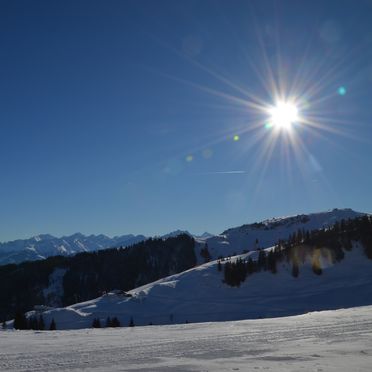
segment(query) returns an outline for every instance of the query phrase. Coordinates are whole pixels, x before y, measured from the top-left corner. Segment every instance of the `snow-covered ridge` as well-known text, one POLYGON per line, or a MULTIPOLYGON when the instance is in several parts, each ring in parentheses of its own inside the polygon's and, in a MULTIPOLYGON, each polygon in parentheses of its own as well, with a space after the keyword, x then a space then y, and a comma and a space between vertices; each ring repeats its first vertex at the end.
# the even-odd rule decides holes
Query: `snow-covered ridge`
POLYGON ((268 219, 261 222, 244 225, 226 230, 221 235, 202 239, 198 238, 197 256, 201 264, 203 261, 200 256, 200 250, 207 244, 209 252, 212 258, 216 259, 221 256, 225 257, 229 255, 234 255, 257 249, 258 247, 263 248, 269 247, 275 245, 279 239, 283 240, 287 240, 290 235, 302 229, 311 231, 329 227, 333 225, 338 221, 356 218, 366 214, 366 213, 357 212, 350 209, 334 209, 329 211, 323 212, 268 219))
POLYGON ((39 235, 28 239, 11 241, 10 242, 0 243, 0 265, 10 263, 19 263, 23 261, 29 261, 43 259, 47 257, 58 255, 71 255, 82 252, 88 252, 113 247, 133 245, 147 238, 142 235, 128 235, 118 236, 111 238, 105 235, 92 235, 86 236, 80 233, 77 233, 70 236, 65 236, 58 238, 48 234, 39 235))
MULTIPOLYGON (((301 265, 299 278, 292 277, 291 263, 281 262, 278 266, 278 271, 275 275, 268 271, 252 274, 238 287, 231 287, 223 282, 223 270, 219 271, 216 260, 186 271, 137 288, 125 294, 109 293, 93 300, 45 312, 44 317, 48 323, 54 318, 59 329, 73 329, 90 327, 94 318, 99 318, 103 324, 108 316, 118 318, 122 325, 127 325, 132 317, 136 325, 220 321, 283 316, 304 313, 309 311, 352 307, 372 304, 372 261, 367 259, 360 244, 355 241, 353 251, 345 251, 345 257, 341 262, 333 264, 330 260, 322 263, 323 275, 317 275, 313 272, 310 261, 301 265)), ((257 258, 257 250, 231 258, 231 260, 253 258, 257 258)))

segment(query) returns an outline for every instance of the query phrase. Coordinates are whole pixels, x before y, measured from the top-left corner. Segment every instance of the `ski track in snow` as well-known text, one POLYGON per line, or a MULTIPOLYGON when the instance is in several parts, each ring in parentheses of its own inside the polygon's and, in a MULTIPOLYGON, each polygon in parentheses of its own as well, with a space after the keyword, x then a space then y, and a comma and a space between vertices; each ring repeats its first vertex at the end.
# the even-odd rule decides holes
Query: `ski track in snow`
POLYGON ((24 331, 0 331, 0 371, 68 371, 72 370, 164 372, 217 371, 314 371, 319 372, 328 371, 347 372, 372 371, 372 306, 312 313, 293 317, 227 322, 109 329, 92 329, 50 332, 24 331))

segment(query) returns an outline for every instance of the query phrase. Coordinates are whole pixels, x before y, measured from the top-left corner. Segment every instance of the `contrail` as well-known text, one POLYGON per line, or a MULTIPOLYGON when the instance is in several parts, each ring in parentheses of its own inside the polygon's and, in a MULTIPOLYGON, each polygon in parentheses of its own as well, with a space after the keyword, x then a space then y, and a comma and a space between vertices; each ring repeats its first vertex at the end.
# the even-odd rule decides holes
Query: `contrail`
POLYGON ((244 174, 247 172, 243 170, 233 170, 231 171, 215 171, 199 173, 200 175, 204 175, 221 174, 244 174))

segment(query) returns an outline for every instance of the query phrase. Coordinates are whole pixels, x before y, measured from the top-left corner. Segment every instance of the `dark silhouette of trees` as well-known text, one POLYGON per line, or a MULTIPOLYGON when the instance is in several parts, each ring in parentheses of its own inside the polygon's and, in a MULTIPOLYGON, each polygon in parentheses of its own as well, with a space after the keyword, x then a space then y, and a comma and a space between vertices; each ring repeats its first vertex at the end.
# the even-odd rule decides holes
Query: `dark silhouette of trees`
POLYGON ((291 272, 293 277, 297 278, 299 275, 299 266, 297 262, 293 262, 292 265, 292 270, 291 272))
POLYGON ((99 318, 94 318, 92 323, 92 327, 95 328, 101 328, 101 323, 99 318))
POLYGON ((210 252, 209 252, 207 243, 205 243, 204 247, 200 250, 200 254, 204 259, 204 261, 205 263, 210 261, 212 257, 211 258, 210 252))
POLYGON ((223 281, 230 286, 240 286, 245 281, 248 276, 260 271, 269 271, 274 274, 277 272, 277 264, 282 261, 292 264, 291 273, 293 277, 297 278, 300 273, 300 265, 305 263, 306 260, 311 260, 312 271, 317 275, 321 275, 323 271, 321 263, 323 259, 329 259, 334 263, 342 261, 345 255, 345 251, 350 251, 352 248, 352 242, 357 241, 361 243, 368 258, 372 260, 372 217, 367 215, 358 218, 346 220, 342 220, 333 226, 322 229, 310 231, 305 231, 301 229, 289 236, 288 240, 280 240, 274 249, 266 251, 258 248, 258 256, 256 262, 250 257, 245 262, 240 258, 234 261, 229 260, 224 262, 223 267, 224 277, 223 281))
POLYGON ((53 317, 52 320, 50 324, 49 330, 54 331, 52 330, 56 330, 56 323, 53 317))
POLYGON ((14 319, 14 327, 15 329, 24 330, 28 328, 28 322, 26 317, 24 313, 20 312, 17 312, 14 319))
POLYGON ((43 316, 44 315, 40 314, 38 322, 38 329, 41 330, 45 330, 45 323, 43 317, 43 316))
POLYGON ((111 327, 120 327, 121 325, 119 319, 117 317, 113 317, 111 321, 111 327))
POLYGON ((149 239, 124 249, 118 248, 107 249, 94 252, 87 252, 67 257, 57 256, 48 258, 44 260, 0 266, 0 319, 14 319, 16 311, 25 313, 32 310, 37 305, 67 306, 77 302, 84 301, 96 298, 105 292, 115 289, 121 289, 127 291, 141 285, 149 283, 171 274, 182 272, 195 266, 197 262, 194 248, 195 242, 193 238, 184 234, 166 239, 149 239), (48 299, 44 297, 42 289, 48 288, 50 275, 58 268, 64 269, 65 273, 62 280, 63 290, 63 295, 57 297, 57 304, 49 304, 48 299))

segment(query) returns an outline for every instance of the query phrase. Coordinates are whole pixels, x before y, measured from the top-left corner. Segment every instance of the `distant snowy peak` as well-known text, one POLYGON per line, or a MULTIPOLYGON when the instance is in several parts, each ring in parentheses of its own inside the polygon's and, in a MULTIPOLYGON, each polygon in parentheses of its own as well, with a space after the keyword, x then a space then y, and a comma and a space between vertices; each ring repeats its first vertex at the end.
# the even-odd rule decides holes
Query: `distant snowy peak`
POLYGON ((206 239, 210 238, 214 236, 215 235, 208 232, 204 232, 203 234, 199 235, 194 235, 195 238, 200 239, 206 239))
POLYGON ((11 242, 0 243, 0 265, 11 263, 19 263, 24 261, 37 260, 57 255, 71 255, 82 252, 89 252, 108 248, 132 245, 146 239, 144 235, 130 235, 117 236, 113 238, 103 235, 92 235, 86 236, 80 233, 75 234, 58 238, 48 234, 38 235, 29 239, 10 241, 11 242))
MULTIPOLYGON (((203 263, 205 258, 202 251, 207 243, 210 256, 215 259, 219 257, 237 254, 259 248, 265 248, 275 245, 279 239, 287 240, 289 236, 300 229, 309 230, 314 230, 332 226, 335 222, 344 219, 355 218, 366 214, 347 209, 335 209, 324 212, 268 219, 261 222, 244 225, 226 230, 220 235, 215 236, 206 232, 200 236, 191 234, 188 230, 176 230, 162 236, 162 239, 179 236, 184 233, 194 238, 197 243, 195 249, 198 263, 203 263)), ((145 235, 124 235, 111 238, 105 235, 86 235, 79 233, 58 238, 48 234, 37 235, 29 239, 0 243, 0 264, 19 263, 28 260, 37 260, 56 255, 71 255, 81 252, 90 252, 108 248, 130 246, 146 239, 145 235)))
POLYGON ((161 236, 162 239, 166 239, 172 237, 176 237, 180 235, 185 234, 196 239, 201 239, 201 240, 210 238, 211 237, 216 236, 208 232, 204 232, 203 234, 199 235, 191 234, 189 231, 185 230, 176 230, 161 236))
POLYGON ((188 235, 192 237, 193 236, 189 231, 185 230, 176 230, 161 236, 162 239, 168 239, 166 238, 176 237, 180 235, 184 234, 188 235))

